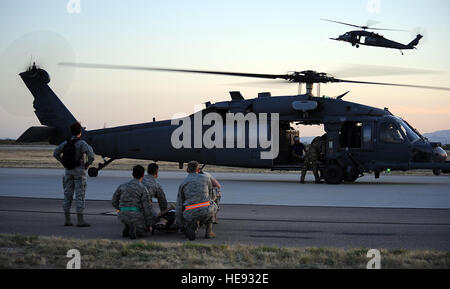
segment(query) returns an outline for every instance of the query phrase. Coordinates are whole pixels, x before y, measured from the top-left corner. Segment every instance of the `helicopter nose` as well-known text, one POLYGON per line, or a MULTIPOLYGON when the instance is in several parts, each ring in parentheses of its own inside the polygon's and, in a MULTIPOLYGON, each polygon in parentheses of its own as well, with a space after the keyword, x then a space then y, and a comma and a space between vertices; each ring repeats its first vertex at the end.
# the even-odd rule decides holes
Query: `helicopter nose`
POLYGON ((433 161, 436 162, 445 162, 447 158, 447 154, 445 150, 438 146, 438 147, 433 148, 432 155, 433 161))

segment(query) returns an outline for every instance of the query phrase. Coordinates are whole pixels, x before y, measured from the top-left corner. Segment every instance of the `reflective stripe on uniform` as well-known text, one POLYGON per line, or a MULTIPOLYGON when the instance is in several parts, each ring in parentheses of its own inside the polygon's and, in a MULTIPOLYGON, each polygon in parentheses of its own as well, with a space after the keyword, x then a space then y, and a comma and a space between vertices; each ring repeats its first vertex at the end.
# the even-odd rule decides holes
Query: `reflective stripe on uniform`
POLYGON ((135 207, 120 207, 120 211, 124 212, 125 211, 135 211, 139 212, 140 211, 139 208, 135 207))
POLYGON ((186 211, 189 210, 202 207, 209 206, 210 204, 210 203, 208 200, 207 202, 195 204, 186 206, 185 209, 186 211))

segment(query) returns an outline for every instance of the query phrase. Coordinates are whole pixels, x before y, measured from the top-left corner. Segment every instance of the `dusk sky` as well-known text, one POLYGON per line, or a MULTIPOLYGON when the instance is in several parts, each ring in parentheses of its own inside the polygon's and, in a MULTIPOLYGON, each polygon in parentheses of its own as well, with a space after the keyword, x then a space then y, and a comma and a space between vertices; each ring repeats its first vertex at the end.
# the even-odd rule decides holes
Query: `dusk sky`
MULTIPOLYGON (((18 75, 33 61, 49 72, 52 80, 50 86, 77 119, 90 129, 145 122, 170 118, 178 112, 192 113, 196 104, 229 100, 228 90, 240 90, 244 97, 252 98, 262 91, 271 91, 273 95, 292 95, 297 93, 296 84, 276 85, 248 84, 254 80, 232 77, 119 70, 115 71, 60 67, 56 64, 64 61, 215 70, 281 74, 288 71, 309 69, 332 73, 355 64, 388 66, 432 70, 441 73, 398 75, 341 77, 348 79, 450 87, 450 0, 415 0, 277 1, 236 1, 232 0, 224 1, 148 1, 80 0, 80 12, 66 8, 69 0, 50 1, 18 0, 1 0, 0 5, 0 134, 1 138, 16 138, 30 126, 40 125, 32 109, 33 98, 18 75), (404 51, 405 55, 396 50, 362 46, 358 50, 347 43, 328 40, 354 28, 319 20, 325 18, 362 25, 369 20, 377 20, 376 27, 401 29, 409 32, 382 31, 385 37, 407 44, 413 40, 417 30, 426 34, 415 50, 404 51)), ((392 113, 402 117, 422 132, 450 129, 450 91, 344 84, 322 85, 321 94, 336 96, 350 90, 345 99, 382 108, 388 107, 392 113)), ((308 136, 321 133, 318 127, 307 127, 301 133, 308 136)))

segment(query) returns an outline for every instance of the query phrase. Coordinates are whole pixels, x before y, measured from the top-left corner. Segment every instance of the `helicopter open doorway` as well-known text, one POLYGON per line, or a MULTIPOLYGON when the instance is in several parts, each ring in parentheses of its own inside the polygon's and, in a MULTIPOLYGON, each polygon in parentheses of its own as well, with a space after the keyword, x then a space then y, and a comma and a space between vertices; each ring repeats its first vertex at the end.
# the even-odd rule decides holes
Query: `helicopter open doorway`
POLYGON ((280 121, 279 128, 279 153, 277 158, 273 160, 273 170, 300 170, 303 166, 304 159, 306 150, 307 150, 312 140, 316 137, 324 134, 324 128, 323 124, 315 125, 314 126, 302 124, 295 121, 280 121), (297 157, 298 154, 294 153, 295 141, 297 137, 305 150, 299 149, 297 150, 302 151, 302 158, 297 157))

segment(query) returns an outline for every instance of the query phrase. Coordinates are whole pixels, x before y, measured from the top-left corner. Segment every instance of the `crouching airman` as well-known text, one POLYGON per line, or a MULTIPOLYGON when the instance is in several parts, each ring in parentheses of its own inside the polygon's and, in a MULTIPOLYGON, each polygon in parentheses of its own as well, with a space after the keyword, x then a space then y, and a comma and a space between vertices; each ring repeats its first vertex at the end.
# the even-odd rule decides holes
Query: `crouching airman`
POLYGON ((148 191, 142 183, 144 176, 145 170, 142 166, 138 165, 133 168, 133 179, 119 186, 113 195, 112 202, 113 207, 118 210, 118 219, 124 226, 122 237, 129 237, 132 239, 145 236, 146 232, 150 231, 154 218, 152 214, 152 206, 148 197, 148 191))
POLYGON ((217 206, 215 202, 211 200, 210 193, 213 187, 210 177, 204 174, 199 174, 200 170, 198 162, 194 161, 190 161, 187 168, 188 175, 179 187, 177 198, 176 217, 178 226, 182 227, 187 238, 195 241, 197 229, 202 225, 206 225, 205 238, 214 238, 213 225, 214 217, 217 212, 217 206))

